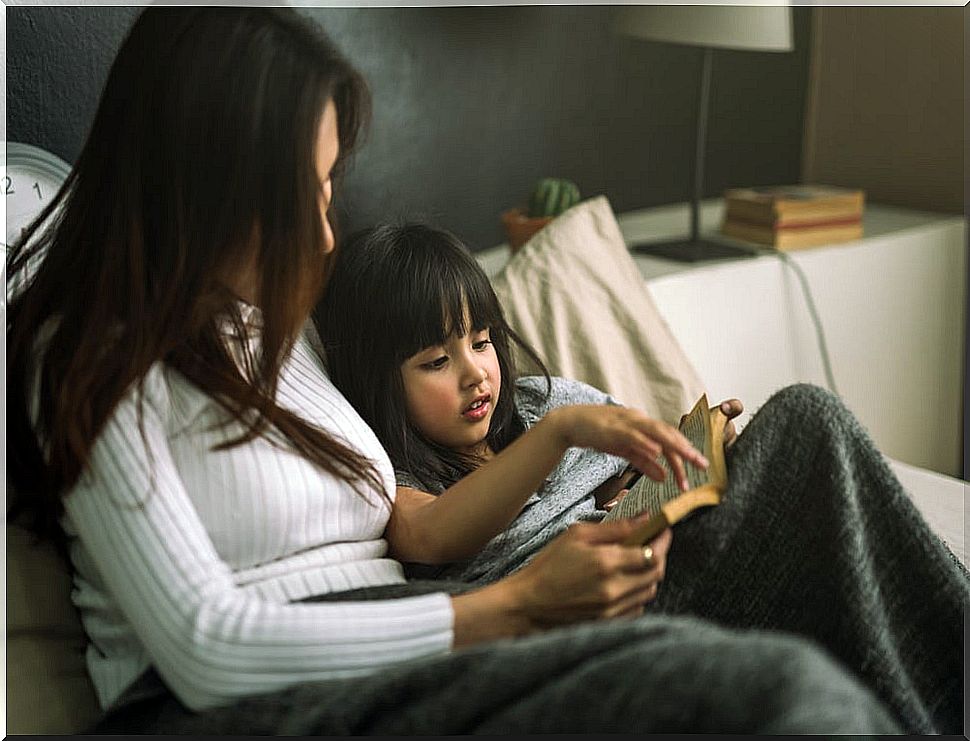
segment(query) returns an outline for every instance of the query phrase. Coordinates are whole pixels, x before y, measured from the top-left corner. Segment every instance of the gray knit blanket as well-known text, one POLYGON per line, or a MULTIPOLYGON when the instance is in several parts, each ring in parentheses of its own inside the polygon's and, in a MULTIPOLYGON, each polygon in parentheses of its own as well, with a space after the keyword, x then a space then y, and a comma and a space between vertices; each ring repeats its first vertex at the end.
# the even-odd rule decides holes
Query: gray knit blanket
POLYGON ((696 514, 676 527, 665 580, 652 610, 660 614, 692 615, 735 628, 779 630, 811 638, 877 692, 910 733, 963 733, 963 646, 964 614, 970 601, 970 576, 963 565, 930 528, 858 420, 829 392, 811 385, 795 385, 776 393, 753 417, 728 453, 729 486, 722 505, 696 514))
MULTIPOLYGON (((963 718, 963 615, 970 598, 970 578, 965 567, 930 528, 865 430, 836 396, 814 385, 799 384, 780 390, 758 410, 727 454, 729 485, 721 506, 700 510, 676 526, 665 579, 650 614, 694 616, 736 629, 763 629, 796 634, 821 646, 877 692, 911 733, 960 732, 963 718)), ((482 583, 495 580, 521 567, 549 540, 577 519, 591 518, 588 491, 623 467, 615 458, 590 451, 571 451, 511 527, 470 562, 438 568, 437 577, 482 583)), ((538 402, 539 378, 520 379, 517 402, 529 425, 551 408, 570 403, 616 403, 613 399, 581 383, 555 378, 551 396, 538 402)))
MULTIPOLYGON (((243 699, 231 706, 198 714, 187 710, 150 671, 94 731, 100 733, 344 735, 357 734, 602 733, 871 734, 963 733, 963 619, 970 597, 970 575, 925 522, 866 433, 836 397, 814 386, 798 385, 779 392, 755 414, 728 454, 729 487, 722 505, 702 510, 677 525, 660 594, 640 620, 596 622, 411 661, 368 675, 295 686, 280 693, 243 699)), ((391 598, 434 589, 462 591, 468 585, 416 583, 322 597, 326 599, 391 598)))

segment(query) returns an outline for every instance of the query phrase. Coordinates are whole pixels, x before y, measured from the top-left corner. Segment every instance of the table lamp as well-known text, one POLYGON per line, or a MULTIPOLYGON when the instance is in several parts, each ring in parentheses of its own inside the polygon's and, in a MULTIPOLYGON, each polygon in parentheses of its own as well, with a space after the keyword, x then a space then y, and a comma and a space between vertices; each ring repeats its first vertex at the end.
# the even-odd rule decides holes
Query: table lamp
POLYGON ((690 206, 690 233, 688 238, 672 242, 660 242, 631 245, 631 251, 682 261, 692 261, 749 254, 748 250, 725 243, 702 240, 699 235, 699 203, 703 194, 703 181, 713 48, 780 52, 792 50, 791 10, 788 5, 707 6, 701 5, 626 5, 619 8, 614 28, 619 33, 646 40, 703 47, 703 58, 696 129, 693 191, 690 206))

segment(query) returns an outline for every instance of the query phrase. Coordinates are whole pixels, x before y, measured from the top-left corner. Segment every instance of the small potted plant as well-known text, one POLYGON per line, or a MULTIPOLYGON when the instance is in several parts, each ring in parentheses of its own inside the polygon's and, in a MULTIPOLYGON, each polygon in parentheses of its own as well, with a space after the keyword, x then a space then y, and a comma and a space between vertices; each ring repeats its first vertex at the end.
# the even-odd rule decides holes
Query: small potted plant
POLYGON ((579 190, 576 184, 567 179, 547 177, 539 180, 531 193, 528 204, 528 209, 513 208, 503 212, 501 216, 505 229, 510 249, 514 253, 536 233, 556 217, 578 202, 580 198, 579 190))

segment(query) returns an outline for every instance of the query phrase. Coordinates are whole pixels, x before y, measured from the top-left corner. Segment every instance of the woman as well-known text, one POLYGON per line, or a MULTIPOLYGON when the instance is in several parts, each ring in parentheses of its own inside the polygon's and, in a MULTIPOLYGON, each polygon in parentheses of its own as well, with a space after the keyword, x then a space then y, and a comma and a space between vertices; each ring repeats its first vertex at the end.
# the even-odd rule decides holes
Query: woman
POLYGON ((63 211, 32 248, 16 247, 9 265, 11 286, 40 249, 46 259, 10 305, 8 317, 8 464, 18 507, 40 531, 61 532, 75 571, 76 598, 90 642, 87 664, 107 716, 93 732, 289 734, 638 731, 895 732, 900 726, 869 690, 810 644, 794 638, 729 632, 691 619, 605 620, 638 613, 663 572, 664 550, 649 565, 638 548, 619 547, 632 524, 574 526, 517 574, 478 590, 457 593, 405 583, 382 538, 394 485, 390 464, 375 437, 323 374, 308 322, 334 242, 327 216, 340 168, 354 145, 365 108, 365 84, 325 37, 292 11, 252 8, 150 8, 135 22, 112 67, 87 143, 56 202, 63 211), (734 703, 740 686, 756 700, 734 703))

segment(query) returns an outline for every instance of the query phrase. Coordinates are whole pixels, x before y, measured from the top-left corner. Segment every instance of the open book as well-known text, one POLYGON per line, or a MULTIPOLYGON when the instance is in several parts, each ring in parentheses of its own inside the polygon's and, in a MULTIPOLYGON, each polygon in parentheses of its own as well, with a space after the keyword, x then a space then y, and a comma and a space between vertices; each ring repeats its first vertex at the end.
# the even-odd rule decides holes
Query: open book
POLYGON ((681 491, 665 457, 661 457, 658 461, 667 473, 663 481, 656 481, 645 475, 641 477, 622 500, 604 517, 604 521, 636 516, 648 511, 654 515, 630 538, 630 543, 647 543, 669 526, 683 519, 700 507, 720 504, 727 482, 727 474, 724 456, 724 430, 728 419, 719 407, 709 408, 706 393, 696 403, 690 412, 682 417, 678 428, 709 461, 709 466, 705 471, 685 461, 688 491, 681 491))

